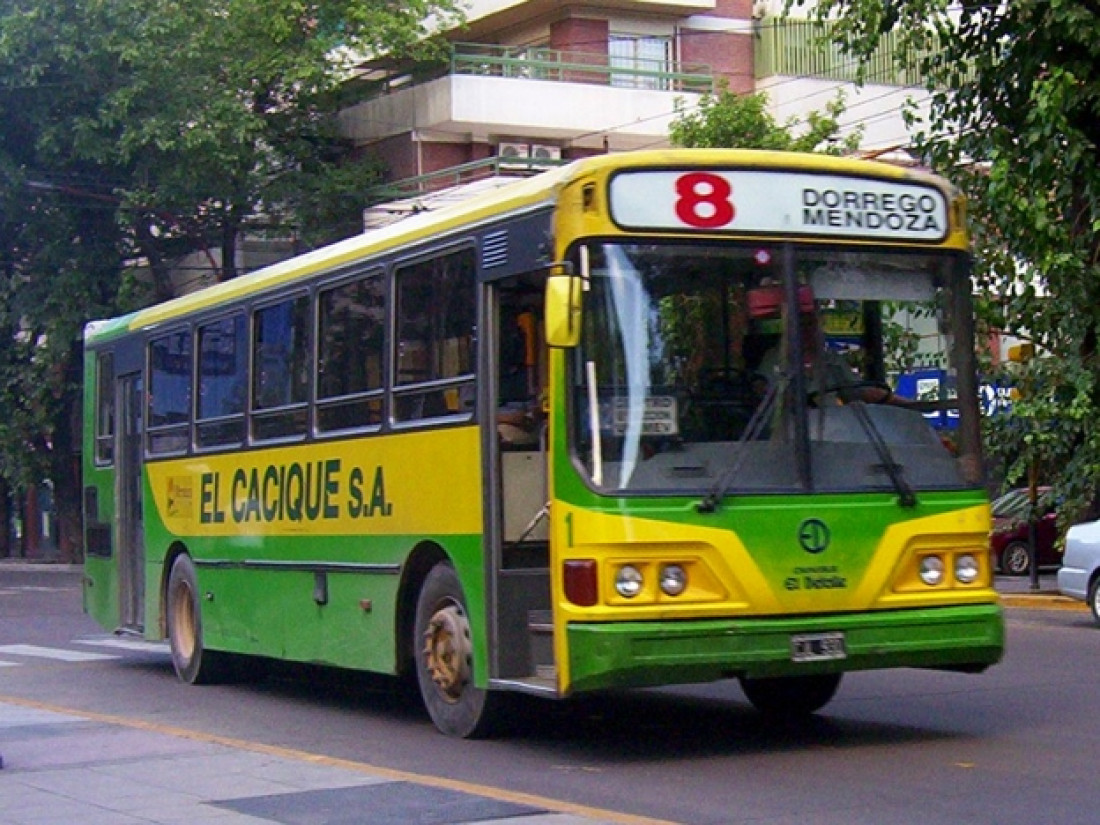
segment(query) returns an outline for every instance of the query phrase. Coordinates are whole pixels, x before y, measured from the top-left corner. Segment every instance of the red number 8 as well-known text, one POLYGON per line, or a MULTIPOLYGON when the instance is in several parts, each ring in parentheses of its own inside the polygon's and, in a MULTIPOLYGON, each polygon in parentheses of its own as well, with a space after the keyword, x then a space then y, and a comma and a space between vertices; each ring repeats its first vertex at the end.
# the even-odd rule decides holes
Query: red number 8
POLYGON ((726 225, 732 221, 735 215, 735 210, 730 198, 733 189, 726 179, 716 174, 701 172, 684 174, 676 180, 676 192, 678 196, 675 207, 677 217, 684 223, 690 226, 703 229, 718 228, 726 225), (700 205, 706 205, 712 208, 700 210, 700 205))

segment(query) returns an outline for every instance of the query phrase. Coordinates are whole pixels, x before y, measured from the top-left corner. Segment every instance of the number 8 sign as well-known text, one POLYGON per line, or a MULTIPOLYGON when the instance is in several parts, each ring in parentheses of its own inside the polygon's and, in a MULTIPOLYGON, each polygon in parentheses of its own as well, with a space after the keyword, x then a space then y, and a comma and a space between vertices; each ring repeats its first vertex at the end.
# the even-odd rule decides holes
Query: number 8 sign
POLYGON ((940 242, 947 236, 947 199, 941 191, 924 182, 859 175, 775 169, 627 169, 612 175, 609 186, 610 217, 619 228, 626 230, 819 236, 940 242))
POLYGON ((676 180, 675 187, 676 196, 675 209, 676 215, 684 224, 701 229, 711 229, 723 227, 731 222, 737 213, 731 200, 732 186, 726 179, 716 174, 705 172, 693 172, 681 176, 676 180))
POLYGON ((733 177, 730 173, 707 170, 647 170, 618 173, 611 180, 610 203, 613 220, 624 228, 653 229, 681 229, 700 231, 730 229, 738 211, 734 203, 733 177))

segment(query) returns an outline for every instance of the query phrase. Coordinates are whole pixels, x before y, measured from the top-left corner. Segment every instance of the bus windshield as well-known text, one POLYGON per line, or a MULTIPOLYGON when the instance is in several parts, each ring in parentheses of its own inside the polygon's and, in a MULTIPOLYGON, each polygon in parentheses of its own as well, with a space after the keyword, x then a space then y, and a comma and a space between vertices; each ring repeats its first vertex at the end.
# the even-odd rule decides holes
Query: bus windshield
POLYGON ((719 486, 720 493, 910 491, 972 487, 958 462, 961 452, 972 456, 976 445, 958 445, 959 406, 954 396, 954 375, 973 366, 970 329, 962 336, 952 325, 970 322, 952 315, 954 284, 965 284, 961 257, 953 253, 785 244, 676 244, 602 242, 587 246, 588 274, 581 344, 571 355, 571 430, 575 459, 591 485, 604 492, 703 494, 719 486))

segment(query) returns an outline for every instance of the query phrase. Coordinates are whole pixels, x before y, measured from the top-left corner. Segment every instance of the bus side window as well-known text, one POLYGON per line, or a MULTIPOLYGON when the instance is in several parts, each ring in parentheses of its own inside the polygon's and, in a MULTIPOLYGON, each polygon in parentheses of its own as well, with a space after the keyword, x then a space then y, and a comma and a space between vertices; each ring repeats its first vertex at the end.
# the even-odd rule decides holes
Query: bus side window
POLYGON ((307 409, 312 359, 309 343, 309 298, 304 294, 258 310, 254 313, 253 340, 253 437, 259 440, 300 436, 305 434, 307 427, 307 409))
POLYGON ((149 345, 148 417, 148 451, 156 454, 181 452, 187 449, 191 413, 192 371, 192 338, 190 330, 185 329, 154 338, 149 345))
POLYGON ((404 266, 396 272, 396 335, 395 339, 393 417, 397 422, 448 416, 470 416, 473 412, 472 400, 475 377, 476 328, 477 320, 476 264, 473 249, 463 249, 438 257, 404 266))
POLYGON ((196 420, 196 441, 199 447, 240 444, 244 438, 244 417, 246 398, 248 352, 246 320, 242 313, 197 328, 197 344, 199 355, 199 385, 196 420))
POLYGON ((97 359, 95 453, 95 461, 97 465, 106 466, 114 462, 115 411, 115 382, 113 353, 107 352, 99 355, 97 359))
POLYGON ((380 272, 319 292, 318 339, 319 362, 317 426, 320 431, 327 432, 380 425, 382 420, 383 363, 385 332, 385 287, 380 272))

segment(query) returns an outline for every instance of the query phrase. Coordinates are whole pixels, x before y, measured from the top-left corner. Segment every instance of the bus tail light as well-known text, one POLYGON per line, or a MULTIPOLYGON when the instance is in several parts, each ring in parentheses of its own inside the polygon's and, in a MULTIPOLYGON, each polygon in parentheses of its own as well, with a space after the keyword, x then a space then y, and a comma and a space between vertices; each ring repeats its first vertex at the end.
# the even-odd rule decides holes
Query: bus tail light
POLYGON ((598 604, 598 568, 595 560, 589 559, 565 560, 564 565, 564 589, 566 598, 572 603, 581 607, 590 607, 598 604))

